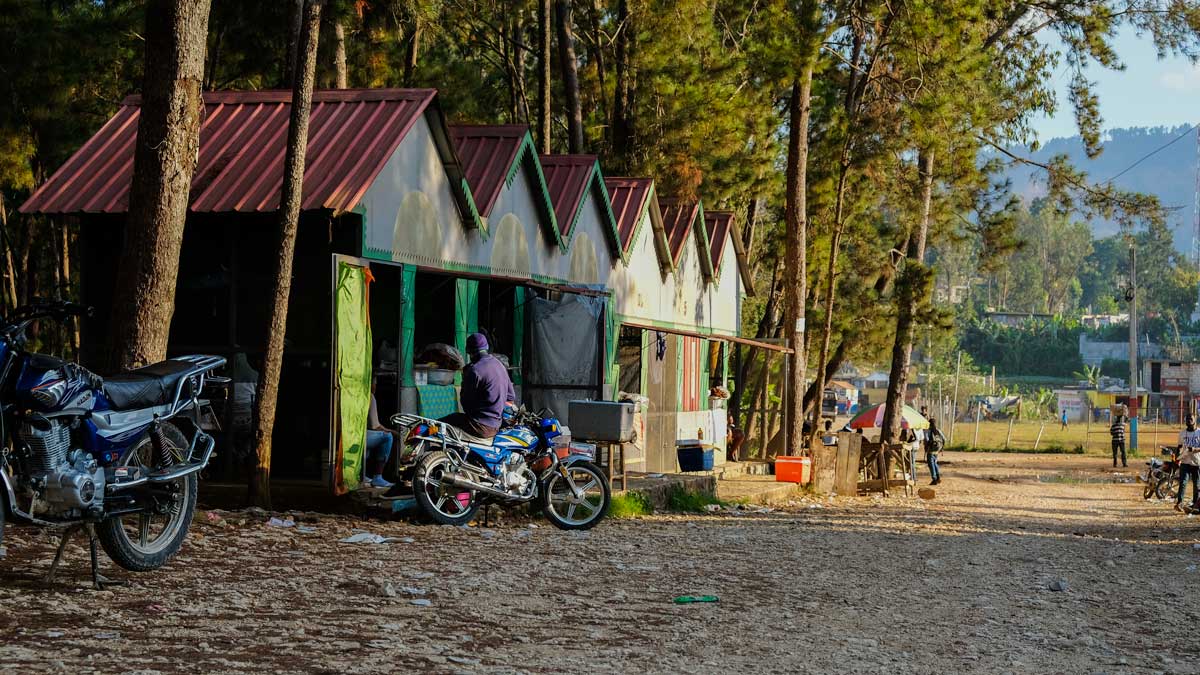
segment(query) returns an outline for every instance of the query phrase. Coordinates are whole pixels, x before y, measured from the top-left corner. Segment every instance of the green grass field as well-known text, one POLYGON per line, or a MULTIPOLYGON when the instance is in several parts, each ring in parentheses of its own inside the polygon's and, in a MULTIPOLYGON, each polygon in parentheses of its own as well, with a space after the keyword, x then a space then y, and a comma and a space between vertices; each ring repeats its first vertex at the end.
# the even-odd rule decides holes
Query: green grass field
MULTIPOLYGON (((974 422, 957 422, 954 427, 953 440, 947 444, 950 449, 1004 450, 1006 446, 1009 451, 1071 452, 1080 447, 1090 454, 1109 454, 1111 450, 1107 423, 1100 422, 1089 425, 1082 423, 1071 423, 1065 431, 1058 422, 1047 421, 1044 426, 1040 422, 1018 421, 1013 423, 1010 437, 1008 421, 983 421, 979 423, 978 438, 976 443, 974 422)), ((1152 422, 1139 424, 1138 447, 1140 455, 1157 454, 1159 445, 1175 445, 1181 425, 1156 424, 1152 422)), ((950 438, 950 429, 943 424, 943 432, 950 438)))

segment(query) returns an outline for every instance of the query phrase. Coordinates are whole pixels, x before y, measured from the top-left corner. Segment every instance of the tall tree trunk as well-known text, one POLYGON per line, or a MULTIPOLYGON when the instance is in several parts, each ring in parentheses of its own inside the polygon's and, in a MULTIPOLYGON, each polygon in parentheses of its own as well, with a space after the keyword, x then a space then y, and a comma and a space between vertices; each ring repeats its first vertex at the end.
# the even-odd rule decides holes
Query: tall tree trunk
MULTIPOLYGON (((70 245, 71 245, 70 228, 68 217, 63 217, 59 227, 59 232, 61 240, 59 264, 61 268, 62 284, 61 290, 62 298, 68 300, 76 300, 72 283, 70 245)), ((65 344, 71 348, 71 354, 77 358, 80 342, 79 321, 78 317, 72 317, 66 323, 64 327, 67 332, 65 344)))
POLYGON ((568 153, 578 154, 583 152, 584 145, 582 111, 579 88, 578 67, 575 50, 571 0, 555 0, 555 14, 560 70, 563 81, 563 89, 567 114, 568 138, 568 153))
MULTIPOLYGON (((844 212, 845 196, 849 171, 848 146, 843 151, 836 191, 833 230, 830 245, 827 273, 824 314, 818 363, 818 369, 814 384, 820 387, 817 392, 819 401, 830 378, 825 366, 830 344, 836 292, 837 263, 845 225, 844 212)), ((821 404, 813 406, 812 429, 817 430, 821 411, 821 404)))
POLYGON ((122 258, 118 269, 111 322, 113 328, 109 367, 114 371, 158 361, 165 357, 174 304, 174 296, 192 176, 197 160, 203 103, 201 94, 210 0, 151 0, 147 7, 145 74, 122 258))
POLYGON ((514 96, 516 100, 515 119, 519 123, 528 124, 530 119, 530 110, 525 78, 527 66, 527 50, 524 45, 526 28, 524 11, 513 12, 513 35, 514 39, 512 47, 514 96))
POLYGON ((629 0, 618 0, 617 31, 615 53, 615 86, 611 127, 611 144, 614 154, 619 160, 623 171, 631 170, 634 139, 633 107, 635 91, 633 61, 635 51, 636 35, 634 22, 629 10, 629 0))
POLYGON ((251 488, 251 496, 260 506, 270 507, 270 476, 273 432, 284 347, 294 254, 300 211, 308 132, 319 32, 320 17, 323 0, 306 0, 303 18, 296 78, 293 88, 290 120, 279 214, 280 222, 280 239, 279 256, 274 283, 272 313, 267 333, 268 341, 255 404, 257 465, 251 488))
POLYGON ((344 22, 341 18, 334 21, 334 55, 335 87, 338 89, 344 89, 349 87, 348 78, 348 72, 346 48, 346 40, 344 22))
POLYGON ((404 65, 403 84, 404 87, 413 87, 415 82, 417 68, 419 59, 421 40, 423 33, 423 29, 418 16, 413 14, 413 26, 406 44, 406 49, 404 65))
POLYGON ((794 351, 788 385, 789 410, 785 411, 789 424, 786 437, 789 441, 788 454, 797 455, 803 447, 803 394, 807 373, 805 333, 805 322, 807 290, 807 171, 809 148, 808 137, 814 60, 809 60, 804 65, 800 77, 794 80, 789 105, 789 141, 787 157, 785 200, 786 241, 785 290, 787 301, 786 331, 788 342, 794 351))
MULTIPOLYGON (((910 277, 904 284, 904 292, 898 294, 897 326, 893 348, 884 416, 882 421, 881 440, 889 442, 899 438, 902 418, 901 413, 904 403, 913 342, 915 305, 919 298, 919 290, 914 288, 915 284, 912 279, 914 265, 907 265, 903 275, 910 277)), ((921 191, 921 219, 915 239, 912 243, 913 262, 917 270, 923 270, 932 200, 934 155, 931 149, 921 149, 918 157, 921 191)))
POLYGON ((17 293, 16 280, 16 274, 14 262, 14 247, 8 226, 8 215, 6 203, 2 192, 0 192, 0 231, 3 235, 3 242, 5 253, 6 278, 3 288, 6 299, 6 314, 20 304, 17 293))
POLYGON ((746 226, 742 231, 742 243, 749 256, 751 263, 750 275, 752 279, 756 277, 762 260, 762 256, 755 256, 755 244, 761 209, 760 199, 757 195, 751 198, 747 206, 746 219, 746 226))
POLYGON ((207 74, 202 88, 210 91, 216 88, 216 79, 221 57, 223 44, 226 31, 226 27, 222 25, 219 30, 215 31, 214 43, 212 48, 208 54, 207 74))
POLYGON ((596 70, 596 101, 600 108, 601 118, 608 119, 608 107, 606 98, 607 78, 602 41, 601 24, 602 10, 600 0, 591 0, 588 15, 588 21, 590 36, 588 43, 589 58, 595 64, 596 70))
POLYGON ((288 29, 288 37, 286 45, 286 51, 282 71, 281 85, 285 88, 292 88, 296 65, 298 44, 303 14, 304 0, 289 0, 288 29))
POLYGON ((538 0, 538 47, 539 51, 538 100, 538 131, 537 138, 539 150, 542 154, 551 154, 551 124, 552 120, 551 109, 551 5, 550 0, 538 0))

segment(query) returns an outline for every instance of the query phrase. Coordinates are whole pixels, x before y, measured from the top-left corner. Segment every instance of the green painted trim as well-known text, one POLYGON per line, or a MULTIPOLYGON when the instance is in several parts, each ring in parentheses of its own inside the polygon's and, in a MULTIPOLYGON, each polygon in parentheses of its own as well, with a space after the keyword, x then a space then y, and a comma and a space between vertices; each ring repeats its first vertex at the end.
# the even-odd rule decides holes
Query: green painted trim
POLYGON ((710 364, 708 359, 709 353, 709 340, 704 338, 700 338, 699 379, 699 410, 708 410, 708 385, 710 377, 710 364))
POLYGON ((512 358, 510 363, 515 369, 512 379, 514 385, 523 385, 523 355, 526 315, 525 306, 528 299, 525 287, 516 287, 514 294, 514 324, 513 328, 514 334, 512 349, 512 358))
MULTIPOLYGON (((466 341, 468 334, 478 331, 478 281, 474 279, 464 279, 460 278, 455 280, 456 287, 455 306, 455 347, 466 357, 466 341)), ((461 384, 461 372, 455 374, 455 384, 461 384)))
POLYGON ((399 352, 402 387, 416 387, 414 377, 413 362, 415 355, 415 287, 416 267, 404 263, 401 267, 402 329, 399 352))
POLYGON ((590 184, 585 191, 585 198, 581 200, 572 223, 571 232, 573 236, 586 203, 586 195, 594 189, 598 190, 603 213, 609 226, 605 231, 609 236, 610 248, 616 257, 624 263, 628 264, 628 259, 620 244, 619 232, 606 186, 598 159, 594 164, 590 180, 590 184))
POLYGON ((546 181, 531 133, 527 132, 515 158, 506 175, 506 187, 510 187, 522 162, 527 162, 530 170, 534 173, 539 187, 541 196, 540 200, 535 199, 544 210, 544 215, 550 226, 549 233, 561 252, 566 253, 567 245, 562 236, 556 217, 546 181))
POLYGON ((650 354, 649 347, 652 341, 649 331, 643 329, 641 332, 641 348, 640 359, 641 363, 640 380, 639 385, 640 389, 639 394, 643 395, 647 394, 648 379, 649 355, 650 354))
POLYGON ((697 220, 692 225, 691 230, 693 235, 699 230, 699 238, 698 243, 701 249, 701 253, 699 257, 702 276, 707 272, 707 282, 710 284, 714 276, 711 258, 711 248, 704 215, 704 209, 702 200, 698 200, 697 207, 697 220))
POLYGON ((685 336, 671 335, 668 339, 674 339, 676 344, 676 380, 675 387, 677 394, 677 403, 676 412, 684 412, 683 400, 684 396, 683 361, 683 347, 682 338, 685 336))
POLYGON ((480 214, 472 193, 465 177, 461 178, 461 188, 465 196, 469 210, 470 222, 464 223, 469 227, 473 224, 481 233, 481 237, 486 241, 490 235, 489 229, 486 222, 480 214))

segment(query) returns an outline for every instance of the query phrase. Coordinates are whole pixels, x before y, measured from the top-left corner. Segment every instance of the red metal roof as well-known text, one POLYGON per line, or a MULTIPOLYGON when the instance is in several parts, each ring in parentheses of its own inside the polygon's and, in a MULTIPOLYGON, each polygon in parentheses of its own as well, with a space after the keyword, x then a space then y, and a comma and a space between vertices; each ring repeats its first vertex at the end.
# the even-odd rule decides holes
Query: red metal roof
POLYGON ((724 250, 733 226, 734 216, 733 212, 715 211, 711 212, 705 211, 705 220, 708 231, 710 249, 713 269, 719 273, 724 250))
POLYGON ((545 178, 558 225, 562 236, 567 239, 572 231, 575 219, 589 187, 597 164, 597 157, 593 155, 541 155, 539 158, 545 178))
POLYGON ((517 159, 528 134, 528 125, 451 125, 449 129, 457 154, 463 163, 464 173, 479 212, 484 218, 488 217, 517 159))
POLYGON ((684 244, 700 210, 700 202, 685 202, 681 200, 668 198, 660 198, 659 203, 662 210, 662 218, 668 241, 673 264, 678 265, 684 244))
MULTIPOLYGON (((302 202, 303 210, 327 208, 339 213, 353 209, 407 133, 434 99, 436 90, 373 89, 316 91, 313 95, 302 202)), ((190 211, 201 212, 248 212, 277 210, 280 198, 291 97, 291 91, 205 92, 205 114, 200 133, 199 161, 192 179, 190 211)), ((119 213, 127 210, 141 97, 127 97, 118 112, 21 207, 22 212, 61 213, 119 213)))
POLYGON ((632 243, 639 222, 647 201, 653 190, 653 179, 644 178, 610 177, 605 180, 617 226, 622 251, 627 252, 632 243))

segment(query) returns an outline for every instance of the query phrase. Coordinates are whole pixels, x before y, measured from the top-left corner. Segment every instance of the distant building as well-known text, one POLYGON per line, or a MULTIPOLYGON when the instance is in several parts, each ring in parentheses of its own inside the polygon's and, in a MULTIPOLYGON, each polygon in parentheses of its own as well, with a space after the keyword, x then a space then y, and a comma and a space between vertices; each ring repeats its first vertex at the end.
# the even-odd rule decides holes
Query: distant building
POLYGON ((1029 320, 1041 320, 1048 321, 1052 319, 1053 315, 1044 313, 1024 312, 988 311, 984 313, 984 319, 1009 327, 1019 327, 1029 320))
POLYGON ((1113 325, 1128 324, 1129 318, 1128 312, 1120 314, 1085 314, 1080 317, 1080 323, 1089 328, 1096 329, 1106 327, 1113 325))

